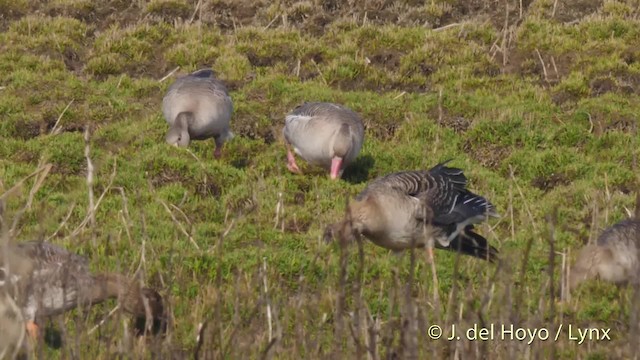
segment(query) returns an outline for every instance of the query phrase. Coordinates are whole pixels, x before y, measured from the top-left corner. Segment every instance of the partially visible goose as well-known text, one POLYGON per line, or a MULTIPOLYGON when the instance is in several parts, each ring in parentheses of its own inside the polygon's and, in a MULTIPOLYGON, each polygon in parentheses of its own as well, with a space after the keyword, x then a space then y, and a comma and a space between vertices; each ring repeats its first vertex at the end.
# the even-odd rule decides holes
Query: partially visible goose
POLYGON ((497 260, 498 250, 489 244, 484 237, 474 232, 473 225, 486 220, 488 216, 499 216, 490 202, 483 197, 475 194, 466 189, 467 179, 462 170, 445 166, 446 162, 437 165, 428 171, 402 171, 378 178, 369 184, 349 205, 350 221, 348 218, 327 228, 324 239, 335 236, 337 231, 348 237, 353 232, 360 233, 377 245, 397 252, 410 248, 413 244, 417 247, 426 247, 431 261, 433 260, 433 247, 451 250, 490 261, 497 260))
POLYGON ((4 279, 0 269, 0 327, 1 331, 0 342, 0 359, 14 359, 21 349, 25 335, 25 323, 24 318, 20 309, 16 304, 14 300, 4 286, 5 279, 4 279))
POLYGON ((637 280, 640 273, 640 268, 638 256, 638 247, 640 243, 640 220, 632 218, 616 223, 601 233, 595 244, 590 244, 583 247, 578 254, 577 259, 570 271, 569 282, 569 289, 573 290, 582 282, 593 279, 599 279, 621 285, 625 285, 632 281, 637 280))
POLYGON ((357 156, 362 148, 364 137, 364 126, 359 115, 346 107, 334 103, 313 102, 300 105, 286 116, 283 132, 286 142, 287 149, 288 169, 295 173, 301 173, 289 146, 293 146, 294 151, 305 160, 311 164, 323 167, 330 172, 331 179, 336 179, 342 176, 344 170, 357 156))
POLYGON ((138 283, 120 274, 114 273, 92 274, 85 258, 50 243, 33 241, 14 244, 8 249, 12 254, 2 268, 8 273, 8 279, 18 292, 17 301, 27 322, 27 330, 32 337, 36 337, 38 332, 36 322, 39 318, 55 316, 77 307, 88 307, 112 298, 120 298, 120 305, 125 311, 138 317, 147 319, 147 309, 156 326, 164 314, 162 297, 154 290, 140 287, 138 283))
POLYGON ((200 140, 213 137, 216 145, 214 155, 218 159, 221 155, 224 142, 233 137, 230 127, 230 122, 233 111, 232 100, 224 84, 214 77, 213 71, 209 69, 201 69, 178 79, 171 85, 163 99, 163 114, 170 127, 166 137, 167 143, 183 147, 188 146, 191 140, 200 140))
POLYGON ((13 273, 22 273, 29 272, 33 270, 32 264, 25 258, 20 256, 13 251, 12 247, 8 246, 6 241, 3 237, 0 241, 0 359, 14 359, 22 349, 26 332, 26 323, 21 309, 15 302, 16 290, 11 281, 13 273))

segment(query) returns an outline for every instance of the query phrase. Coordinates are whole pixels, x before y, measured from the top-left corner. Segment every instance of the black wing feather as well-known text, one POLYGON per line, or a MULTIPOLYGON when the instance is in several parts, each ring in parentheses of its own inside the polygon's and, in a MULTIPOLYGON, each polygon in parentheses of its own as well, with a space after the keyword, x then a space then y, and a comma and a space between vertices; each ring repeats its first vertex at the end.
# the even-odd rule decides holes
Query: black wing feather
POLYGON ((211 78, 215 76, 213 70, 209 69, 203 69, 195 71, 189 75, 192 76, 200 78, 211 78))
POLYGON ((467 219, 486 214, 494 211, 494 206, 485 198, 475 194, 467 190, 465 190, 458 195, 451 207, 447 212, 436 212, 434 218, 434 223, 445 225, 457 223, 465 221, 467 219))
POLYGON ((436 241, 435 246, 438 248, 461 253, 492 262, 497 262, 499 251, 494 247, 488 244, 487 239, 473 231, 473 225, 468 225, 462 233, 452 240, 448 247, 442 247, 436 241))

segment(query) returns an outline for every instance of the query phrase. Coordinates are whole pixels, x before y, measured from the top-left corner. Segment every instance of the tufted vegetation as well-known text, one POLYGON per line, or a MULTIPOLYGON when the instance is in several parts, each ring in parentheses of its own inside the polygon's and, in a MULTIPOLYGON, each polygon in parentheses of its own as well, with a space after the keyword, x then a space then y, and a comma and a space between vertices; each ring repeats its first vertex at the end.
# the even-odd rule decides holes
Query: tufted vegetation
MULTIPOLYGON (((6 191, 45 163, 53 165, 16 228, 16 240, 50 239, 90 258, 93 269, 138 272, 170 301, 170 336, 136 343, 116 316, 88 334, 115 304, 107 303, 86 314, 74 312, 49 324, 50 332, 63 332, 61 348, 45 343, 39 348, 44 358, 112 358, 119 353, 143 358, 188 357, 198 349, 201 358, 239 358, 263 356, 289 359, 332 357, 336 352, 354 356, 375 350, 378 356, 454 357, 454 353, 505 358, 528 347, 537 357, 598 358, 629 357, 636 349, 629 333, 632 291, 597 282, 583 285, 569 300, 558 303, 562 276, 578 248, 633 209, 638 171, 634 166, 640 139, 636 130, 640 104, 640 31, 637 0, 526 1, 454 0, 413 1, 353 0, 266 0, 0 1, 0 194, 6 191), (360 263, 357 246, 322 242, 324 228, 344 216, 345 199, 354 196, 373 178, 399 170, 428 168, 451 157, 453 166, 464 168, 472 190, 489 198, 503 217, 478 227, 506 261, 499 267, 476 259, 461 258, 457 270, 455 253, 436 251, 440 301, 434 300, 430 266, 418 250, 414 269, 408 253, 398 257, 368 242, 363 243, 364 261, 360 263), (367 129, 361 156, 340 181, 332 182, 323 171, 306 166, 304 176, 288 173, 281 131, 286 113, 305 100, 339 102, 362 114, 367 129), (162 96, 175 76, 208 66, 228 85, 235 104, 231 127, 236 137, 227 143, 221 160, 213 159, 213 141, 194 141, 188 149, 169 147, 163 140, 168 127, 161 113, 162 96), (453 342, 428 340, 427 326, 453 322, 463 328, 480 323, 553 328, 559 324, 611 328, 612 340, 578 345, 565 334, 557 341, 522 341, 453 342), (86 147, 92 163, 95 221, 86 221, 89 205, 86 147)), ((4 216, 9 220, 20 212, 37 177, 31 177, 18 195, 8 198, 4 216)))

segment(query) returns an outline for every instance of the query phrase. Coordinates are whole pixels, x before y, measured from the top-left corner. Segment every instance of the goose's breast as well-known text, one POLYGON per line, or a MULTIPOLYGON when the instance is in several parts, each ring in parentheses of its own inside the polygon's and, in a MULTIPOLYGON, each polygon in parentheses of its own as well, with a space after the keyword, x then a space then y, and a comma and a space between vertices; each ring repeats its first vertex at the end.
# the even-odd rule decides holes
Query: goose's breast
POLYGON ((311 132, 303 133, 298 136, 293 136, 291 141, 293 148, 296 153, 307 161, 314 164, 325 166, 330 166, 331 162, 329 147, 329 140, 324 135, 311 132))
MULTIPOLYGON (((413 204, 410 198, 405 196, 394 194, 382 194, 377 197, 379 206, 376 219, 371 219, 367 225, 368 232, 367 237, 380 246, 394 250, 402 250, 410 248, 415 237, 418 224, 413 214, 413 204)), ((420 238, 416 238, 416 246, 424 245, 420 238)))

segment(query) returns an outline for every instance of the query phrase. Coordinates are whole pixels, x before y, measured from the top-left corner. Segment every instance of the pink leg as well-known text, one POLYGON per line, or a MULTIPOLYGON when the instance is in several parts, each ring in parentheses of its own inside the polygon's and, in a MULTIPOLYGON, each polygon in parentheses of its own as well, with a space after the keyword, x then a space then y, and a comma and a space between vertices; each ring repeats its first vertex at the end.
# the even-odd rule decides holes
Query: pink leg
POLYGON ((33 321, 27 321, 26 325, 26 329, 30 337, 35 340, 38 338, 38 334, 39 328, 37 324, 33 321))
POLYGON ((299 174, 303 174, 299 168, 296 163, 294 155, 288 147, 287 149, 287 161, 288 159, 287 167, 291 172, 299 174))
POLYGON ((218 146, 216 143, 216 147, 214 151, 214 157, 217 159, 221 158, 222 154, 222 146, 218 146))
POLYGON ((343 159, 339 157, 334 157, 332 160, 330 174, 331 179, 335 180, 335 179, 339 178, 340 174, 341 167, 343 162, 343 159))
POLYGON ((438 291, 439 287, 438 279, 436 270, 434 252, 433 247, 427 245, 427 249, 428 261, 430 263, 432 271, 433 279, 433 287, 434 285, 433 291, 434 301, 437 303, 441 302, 440 301, 439 295, 438 291))
POLYGON ((428 259, 429 263, 434 263, 435 259, 435 254, 432 247, 428 246, 427 247, 427 251, 428 259))

